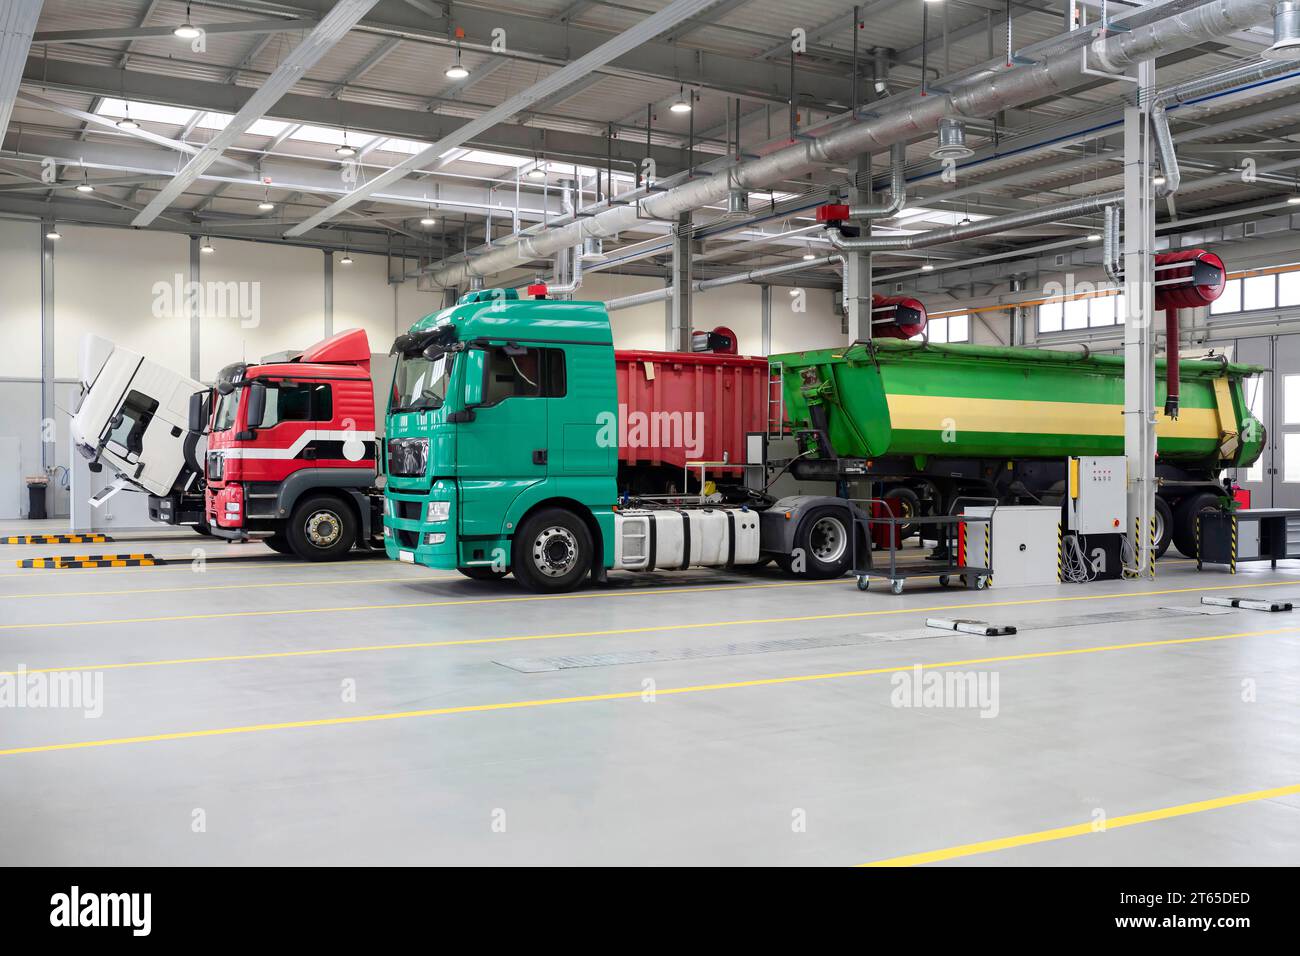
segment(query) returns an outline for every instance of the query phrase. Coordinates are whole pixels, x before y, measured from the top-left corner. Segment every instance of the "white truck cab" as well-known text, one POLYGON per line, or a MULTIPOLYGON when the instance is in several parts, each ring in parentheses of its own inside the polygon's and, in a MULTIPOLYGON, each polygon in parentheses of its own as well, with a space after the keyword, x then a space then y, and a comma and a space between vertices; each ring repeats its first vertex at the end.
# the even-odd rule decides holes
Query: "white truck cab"
POLYGON ((80 344, 79 376, 81 392, 71 424, 72 443, 79 453, 94 465, 108 466, 119 478, 111 488, 102 493, 101 501, 117 491, 129 487, 150 494, 150 514, 160 520, 186 524, 203 523, 200 508, 197 521, 182 520, 181 500, 198 493, 201 502, 203 466, 206 441, 201 433, 190 429, 190 399, 197 392, 207 392, 202 384, 163 367, 141 355, 94 335, 85 335, 80 344))

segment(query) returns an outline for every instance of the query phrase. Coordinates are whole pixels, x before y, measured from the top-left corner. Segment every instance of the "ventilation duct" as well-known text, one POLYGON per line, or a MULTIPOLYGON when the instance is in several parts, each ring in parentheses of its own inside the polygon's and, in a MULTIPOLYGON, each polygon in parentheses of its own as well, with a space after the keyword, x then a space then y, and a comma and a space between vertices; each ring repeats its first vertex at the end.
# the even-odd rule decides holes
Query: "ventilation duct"
POLYGON ((1295 0, 1283 0, 1274 7, 1274 44, 1261 54, 1264 58, 1274 60, 1291 60, 1300 59, 1300 3, 1295 0))
POLYGON ((953 118, 946 118, 941 120, 938 129, 938 145, 930 154, 931 158, 940 161, 965 159, 973 155, 973 150, 966 145, 964 124, 960 120, 953 118))

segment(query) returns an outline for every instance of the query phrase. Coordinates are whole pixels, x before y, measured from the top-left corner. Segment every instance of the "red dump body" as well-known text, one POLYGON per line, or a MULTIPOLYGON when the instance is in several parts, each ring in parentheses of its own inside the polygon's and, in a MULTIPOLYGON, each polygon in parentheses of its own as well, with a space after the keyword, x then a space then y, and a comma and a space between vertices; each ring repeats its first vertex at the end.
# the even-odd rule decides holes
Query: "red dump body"
POLYGON ((631 465, 661 465, 681 470, 687 461, 736 462, 736 468, 709 467, 708 474, 737 474, 745 459, 745 433, 766 432, 768 424, 769 363, 763 358, 713 354, 622 350, 615 351, 619 409, 619 461, 631 465))

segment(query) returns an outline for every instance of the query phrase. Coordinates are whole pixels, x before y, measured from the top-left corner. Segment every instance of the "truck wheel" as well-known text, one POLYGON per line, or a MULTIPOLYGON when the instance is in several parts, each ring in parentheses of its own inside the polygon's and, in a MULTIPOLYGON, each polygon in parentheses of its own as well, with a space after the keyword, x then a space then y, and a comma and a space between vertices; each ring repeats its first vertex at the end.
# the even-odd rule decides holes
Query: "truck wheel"
POLYGON ((211 533, 209 524, 201 523, 190 526, 196 533, 203 536, 209 536, 211 533))
MULTIPOLYGON (((890 490, 883 496, 884 500, 890 504, 891 510, 896 517, 907 518, 918 516, 921 512, 921 504, 919 496, 910 488, 902 487, 897 487, 890 490)), ((920 526, 916 524, 904 524, 899 527, 898 535, 900 541, 908 539, 919 530, 920 526)))
POLYGON ((1171 543, 1174 524, 1173 510, 1163 498, 1157 495, 1155 499, 1154 517, 1156 526, 1156 558, 1162 557, 1168 549, 1171 543))
POLYGON ((294 553, 305 560, 314 561, 337 560, 346 556, 356 542, 356 520, 350 507, 337 497, 318 494, 299 502, 293 509, 285 535, 294 553))
POLYGON ((572 512, 558 508, 546 508, 532 515, 522 523, 513 540, 513 571, 517 580, 525 589, 536 592, 563 592, 576 589, 590 571, 593 558, 593 548, 591 536, 584 522, 572 512))
POLYGON ((1220 496, 1210 492, 1201 492, 1189 495, 1180 501, 1174 511, 1172 536, 1175 547, 1185 556, 1195 559, 1197 538, 1196 519, 1202 512, 1218 510, 1220 496))
POLYGON ((458 567, 457 569, 461 574, 473 580, 482 581, 492 581, 504 578, 509 572, 505 570, 497 570, 489 566, 458 567))
MULTIPOLYGON (((802 552, 805 577, 817 579, 835 578, 844 575, 850 564, 850 537, 852 523, 843 509, 832 507, 813 508, 801 521, 794 540, 796 552, 802 552)), ((780 565, 789 573, 795 565, 791 558, 780 565)))
POLYGON ((284 535, 280 533, 276 533, 266 538, 262 539, 264 544, 271 550, 277 553, 287 555, 293 553, 293 549, 284 535))

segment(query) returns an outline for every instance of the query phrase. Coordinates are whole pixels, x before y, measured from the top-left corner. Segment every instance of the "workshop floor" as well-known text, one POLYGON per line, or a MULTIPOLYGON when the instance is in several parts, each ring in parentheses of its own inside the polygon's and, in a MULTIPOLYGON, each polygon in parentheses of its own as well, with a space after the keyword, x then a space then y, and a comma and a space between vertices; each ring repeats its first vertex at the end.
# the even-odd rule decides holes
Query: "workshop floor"
MULTIPOLYGON (((914 579, 901 597, 852 582, 788 582, 775 572, 615 574, 608 588, 549 598, 374 558, 317 566, 274 555, 259 544, 225 545, 182 532, 96 545, 1 546, 0 647, 0 777, 0 859, 19 864, 852 864, 882 861, 976 864, 1293 864, 1300 862, 1300 614, 1204 610, 1202 595, 1295 598, 1300 604, 1300 566, 1245 565, 1235 577, 1168 555, 1156 579, 974 592, 914 579), (162 568, 17 569, 23 557, 146 551, 169 560, 162 568), (91 696, 79 708, 14 706, 20 669, 29 687, 74 673, 91 696), (989 638, 925 629, 936 614, 1018 626, 1016 636, 989 638), (985 696, 927 701, 925 690, 941 674, 985 696)), ((32 528, 5 522, 0 537, 32 528)))

